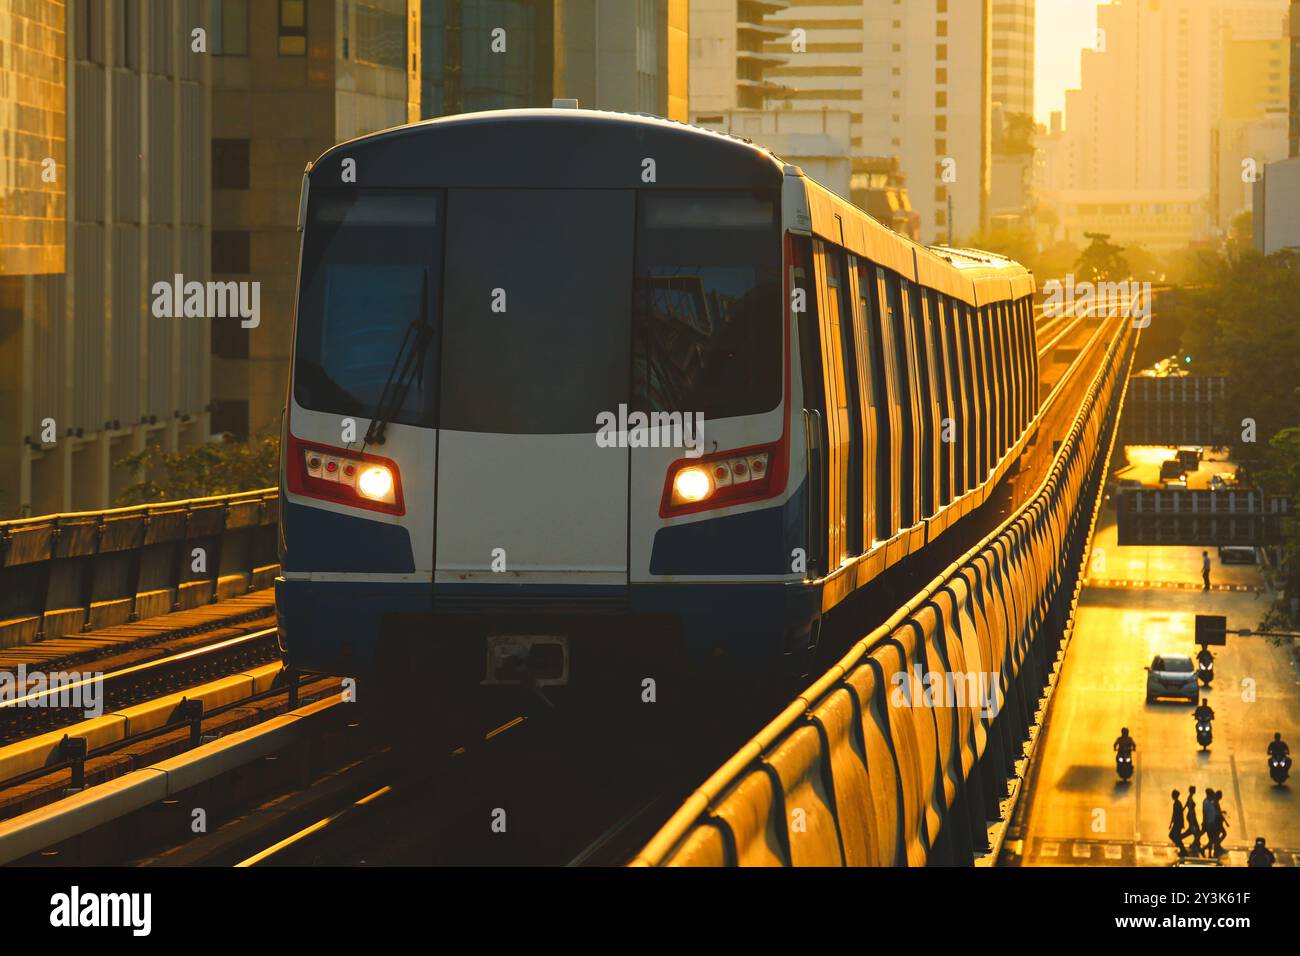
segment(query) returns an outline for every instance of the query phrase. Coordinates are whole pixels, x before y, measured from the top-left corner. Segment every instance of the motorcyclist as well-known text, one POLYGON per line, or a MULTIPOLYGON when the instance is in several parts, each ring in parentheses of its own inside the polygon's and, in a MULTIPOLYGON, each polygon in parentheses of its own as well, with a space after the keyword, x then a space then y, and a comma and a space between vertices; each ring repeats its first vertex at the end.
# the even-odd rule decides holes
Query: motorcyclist
POLYGON ((1208 698, 1202 698, 1201 704, 1196 709, 1193 715, 1198 724, 1202 722, 1211 722, 1214 718, 1214 713, 1208 702, 1208 698))
POLYGON ((1208 647, 1202 645, 1200 650, 1197 655, 1197 660, 1199 666, 1206 667, 1212 667, 1214 658, 1208 647))
POLYGON ((1289 756, 1289 748, 1285 741, 1283 741, 1279 732, 1275 732, 1274 739, 1268 744, 1268 754, 1270 759, 1279 759, 1286 760, 1289 756))
POLYGON ((1257 837, 1255 845, 1249 855, 1247 865, 1251 867, 1270 867, 1274 865, 1275 861, 1275 857, 1273 853, 1265 844, 1265 837, 1257 837))
POLYGON ((1129 731, 1127 727, 1122 727, 1120 736, 1114 742, 1113 748, 1119 756, 1126 756, 1132 753, 1136 748, 1135 740, 1129 736, 1129 731))

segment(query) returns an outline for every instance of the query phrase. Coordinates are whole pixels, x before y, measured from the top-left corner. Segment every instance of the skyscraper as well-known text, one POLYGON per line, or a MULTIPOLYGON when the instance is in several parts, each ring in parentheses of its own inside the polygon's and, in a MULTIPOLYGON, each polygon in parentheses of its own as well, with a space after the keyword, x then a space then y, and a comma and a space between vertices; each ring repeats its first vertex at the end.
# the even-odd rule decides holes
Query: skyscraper
POLYGON ((1022 114, 1033 115, 1034 97, 1035 13, 1036 0, 993 0, 992 14, 991 94, 993 103, 1002 105, 1004 114, 1022 114))
POLYGON ((698 114, 712 114, 735 109, 763 110, 769 96, 782 91, 782 86, 769 78, 770 69, 787 62, 788 58, 765 47, 787 36, 787 29, 770 21, 770 16, 788 7, 788 0, 690 0, 689 105, 693 121, 698 114))
POLYGON ((787 38, 765 45, 768 51, 789 53, 788 62, 769 70, 772 79, 796 87, 779 99, 795 108, 849 109, 852 115, 851 143, 855 156, 897 157, 908 184, 912 206, 919 215, 923 241, 946 240, 950 231, 960 241, 985 225, 990 181, 991 25, 989 0, 930 0, 904 3, 899 0, 862 0, 858 3, 824 4, 809 0, 795 0, 788 9, 773 14, 769 20, 786 28, 787 38))
POLYGON ((0 0, 0 24, 12 49, 24 52, 6 60, 27 72, 24 82, 0 85, 16 98, 0 105, 0 125, 9 124, 20 151, 2 165, 11 181, 4 209, 32 210, 18 254, 2 248, 13 241, 14 219, 0 215, 0 362, 5 366, 0 454, 3 513, 42 513, 104 507, 138 477, 116 463, 151 444, 170 451, 207 439, 208 367, 206 319, 157 313, 151 290, 158 281, 205 281, 209 224, 207 142, 209 114, 208 57, 191 32, 206 25, 205 0, 157 0, 148 4, 123 0, 0 0))

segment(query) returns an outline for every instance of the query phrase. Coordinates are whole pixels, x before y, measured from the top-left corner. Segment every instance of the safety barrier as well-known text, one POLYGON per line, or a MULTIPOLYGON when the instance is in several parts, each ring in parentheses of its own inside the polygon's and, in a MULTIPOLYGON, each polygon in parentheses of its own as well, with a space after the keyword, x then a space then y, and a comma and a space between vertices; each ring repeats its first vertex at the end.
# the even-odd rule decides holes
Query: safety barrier
POLYGON ((268 490, 83 513, 53 515, 0 522, 0 647, 47 639, 182 610, 272 585, 278 570, 276 551, 278 491, 268 490))
POLYGON ((711 866, 970 865, 976 854, 989 851, 987 824, 997 820, 1073 614, 1096 496, 1100 493, 1135 343, 1131 323, 1123 322, 1043 483, 1026 504, 841 659, 695 791, 637 856, 632 865, 711 866))

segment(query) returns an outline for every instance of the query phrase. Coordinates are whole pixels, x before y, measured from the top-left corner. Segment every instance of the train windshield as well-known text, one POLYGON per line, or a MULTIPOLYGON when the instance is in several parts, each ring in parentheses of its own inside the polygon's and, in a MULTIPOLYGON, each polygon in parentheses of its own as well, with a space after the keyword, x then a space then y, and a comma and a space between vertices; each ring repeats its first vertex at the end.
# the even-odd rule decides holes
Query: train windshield
MULTIPOLYGON (((409 329, 424 323, 436 329, 441 265, 440 195, 434 190, 313 190, 304 242, 294 381, 295 399, 306 408, 343 415, 372 417, 409 329)), ((438 375, 437 344, 434 335, 392 421, 432 427, 436 423, 438 375)))
POLYGON ((435 332, 393 422, 468 432, 504 434, 575 434, 595 432, 599 415, 630 405, 637 410, 699 413, 711 420, 760 413, 776 408, 782 396, 782 320, 780 238, 777 197, 737 193, 477 188, 470 189, 313 191, 304 245, 294 395, 302 407, 343 415, 372 417, 409 329, 424 322, 435 332))
POLYGON ((740 193, 653 192, 640 197, 636 254, 636 291, 633 309, 633 403, 642 411, 700 412, 709 420, 766 412, 782 400, 782 309, 780 239, 775 198, 740 193))

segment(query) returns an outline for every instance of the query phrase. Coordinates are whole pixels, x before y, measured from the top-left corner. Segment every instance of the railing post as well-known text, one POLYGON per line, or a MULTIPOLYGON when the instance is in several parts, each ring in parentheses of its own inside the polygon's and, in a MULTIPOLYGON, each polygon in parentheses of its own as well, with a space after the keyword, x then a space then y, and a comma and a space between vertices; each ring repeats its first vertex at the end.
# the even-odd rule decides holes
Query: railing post
POLYGON ((61 760, 71 762, 71 779, 68 792, 78 792, 85 788, 84 771, 88 751, 86 738, 65 735, 60 742, 59 755, 61 760))
POLYGON ((189 744, 191 748, 198 746, 202 737, 202 722, 204 714, 204 702, 200 699, 183 698, 178 707, 178 711, 181 718, 189 723, 189 744))

